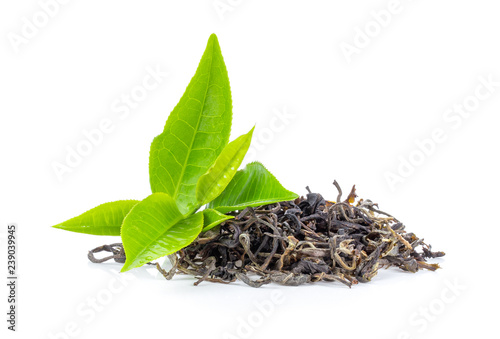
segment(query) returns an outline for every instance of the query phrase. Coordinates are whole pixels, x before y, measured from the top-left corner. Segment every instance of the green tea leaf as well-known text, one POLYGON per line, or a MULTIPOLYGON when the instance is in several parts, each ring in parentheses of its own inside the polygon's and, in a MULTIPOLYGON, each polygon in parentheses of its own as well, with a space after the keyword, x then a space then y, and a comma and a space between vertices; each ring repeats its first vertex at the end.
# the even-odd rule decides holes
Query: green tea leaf
POLYGON ((203 228, 203 213, 199 212, 189 217, 185 218, 179 210, 174 200, 168 195, 164 193, 158 192, 151 195, 136 205, 130 212, 125 219, 122 226, 121 234, 126 257, 126 261, 121 271, 123 272, 143 265, 155 259, 175 252, 191 243, 196 238, 203 228))
POLYGON ((211 35, 197 70, 180 101, 171 113, 165 125, 163 133, 156 137, 151 144, 149 165, 150 181, 152 192, 163 192, 168 194, 176 201, 181 213, 187 214, 195 210, 199 205, 196 199, 196 186, 199 179, 213 164, 228 142, 231 127, 232 109, 231 95, 227 72, 216 36, 211 35))
POLYGON ((240 210, 250 206, 253 207, 283 201, 288 201, 296 199, 298 195, 285 189, 273 175, 259 162, 254 162, 249 164, 242 170, 238 171, 232 180, 221 195, 206 206, 209 208, 215 209, 223 214, 231 211, 240 210))
POLYGON ((198 202, 203 205, 213 200, 222 193, 236 173, 250 145, 254 128, 252 128, 248 133, 239 137, 227 145, 221 153, 214 164, 199 180, 197 185, 196 194, 198 202))
POLYGON ((139 201, 137 200, 119 200, 121 201, 110 202, 102 204, 78 216, 53 226, 52 227, 74 232, 96 235, 103 235, 120 236, 120 230, 123 220, 130 211, 139 201))
POLYGON ((223 222, 227 220, 235 218, 233 217, 235 216, 226 215, 219 212, 213 209, 206 209, 201 212, 203 212, 204 220, 204 225, 202 231, 203 232, 205 232, 213 228, 223 222))

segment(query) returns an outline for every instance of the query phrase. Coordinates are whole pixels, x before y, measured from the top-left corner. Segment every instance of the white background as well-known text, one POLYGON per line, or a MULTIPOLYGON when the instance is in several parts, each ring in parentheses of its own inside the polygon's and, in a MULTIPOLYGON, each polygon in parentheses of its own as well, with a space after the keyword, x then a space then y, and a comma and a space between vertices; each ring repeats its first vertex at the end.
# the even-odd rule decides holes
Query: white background
MULTIPOLYGON (((18 332, 11 337, 36 338, 102 338, 109 335, 222 338, 354 336, 377 338, 426 338, 491 336, 497 318, 484 305, 498 303, 497 268, 499 166, 498 162, 500 91, 499 5, 492 1, 401 1, 382 27, 372 13, 394 8, 390 1, 307 1, 222 0, 231 8, 219 16, 212 0, 200 1, 69 1, 19 45, 12 43, 13 36, 22 37, 23 27, 40 15, 40 3, 34 0, 2 1, 0 8, 0 115, 0 173, 1 275, 5 277, 5 233, 7 222, 19 224, 19 299, 18 332), (87 262, 86 251, 117 239, 70 233, 48 227, 104 202, 122 199, 142 199, 150 193, 148 178, 148 155, 151 139, 162 131, 166 118, 182 94, 196 68, 210 33, 217 33, 231 80, 234 104, 232 139, 257 124, 254 141, 255 157, 264 163, 288 189, 304 195, 306 185, 330 199, 335 199, 334 178, 347 190, 356 183, 360 197, 370 198, 403 221, 409 229, 448 254, 439 261, 443 270, 413 274, 392 270, 382 271, 369 283, 352 287, 326 283, 296 287, 269 285, 257 290, 241 284, 223 285, 204 283, 195 288, 191 277, 177 277, 169 283, 143 267, 118 276, 119 264, 94 265, 87 262), (75 149, 85 137, 82 131, 96 129, 103 119, 111 119, 114 129, 59 181, 53 167, 54 162, 64 163, 69 148, 75 149), (111 107, 141 84, 149 66, 170 72, 125 119, 111 107), (444 135, 425 156, 415 143, 431 137, 437 128, 444 135), (477 87, 487 78, 496 83, 487 99, 474 98, 477 87), (465 104, 472 108, 462 118, 454 106, 465 104), (349 45, 357 50, 348 58, 341 48, 349 45), (255 303, 273 304, 264 315, 255 303), (402 180, 392 185, 386 178, 389 172, 402 180), (399 168, 405 160, 413 162, 413 170, 399 168)), ((0 299, 2 338, 6 332, 7 292, 4 282, 0 299)))

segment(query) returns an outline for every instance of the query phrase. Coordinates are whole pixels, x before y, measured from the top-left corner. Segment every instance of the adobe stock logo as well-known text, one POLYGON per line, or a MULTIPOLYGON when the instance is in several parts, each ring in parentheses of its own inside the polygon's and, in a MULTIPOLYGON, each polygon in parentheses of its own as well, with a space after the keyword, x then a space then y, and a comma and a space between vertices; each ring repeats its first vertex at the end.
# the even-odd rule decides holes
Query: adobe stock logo
POLYGON ((146 100, 152 91, 156 90, 165 80, 169 72, 162 71, 157 64, 155 68, 148 66, 145 69, 146 73, 143 77, 141 83, 133 86, 128 93, 123 93, 111 103, 110 110, 119 116, 114 116, 101 119, 94 128, 89 130, 85 129, 82 132, 82 137, 73 145, 65 146, 66 154, 63 161, 52 161, 51 166, 60 183, 67 175, 74 172, 94 150, 102 144, 108 135, 109 135, 115 130, 118 123, 128 118, 134 110, 137 110, 142 102, 146 100))
POLYGON ((212 5, 218 16, 221 21, 225 20, 226 16, 227 13, 231 13, 232 12, 238 7, 242 4, 243 0, 216 0, 214 1, 213 1, 212 5))
POLYGON ((405 156, 398 156, 398 166, 393 170, 384 172, 384 177, 391 191, 395 191, 397 186, 403 183, 416 172, 417 168, 423 165, 436 151, 439 145, 447 141, 449 137, 449 131, 456 130, 481 107, 481 103, 488 99, 494 94, 500 86, 500 82, 493 79, 493 73, 486 76, 479 76, 477 85, 472 93, 459 102, 454 104, 442 113, 443 127, 436 127, 431 131, 427 137, 414 140, 415 148, 405 156))
POLYGON ((253 139, 245 158, 249 162, 257 160, 257 155, 264 152, 271 143, 275 140, 277 135, 285 130, 297 118, 297 114, 291 111, 284 105, 282 109, 272 108, 272 115, 268 121, 267 125, 261 126, 257 123, 256 130, 253 135, 253 139))
MULTIPOLYGON (((404 7, 400 0, 390 0, 384 9, 378 10, 372 10, 370 13, 370 19, 363 25, 354 27, 354 35, 352 39, 352 43, 343 41, 338 45, 347 62, 348 63, 352 63, 353 57, 359 55, 366 48, 393 22, 394 17, 403 12, 404 7)), ((406 0, 407 2, 412 0, 406 0)))
POLYGON ((19 53, 21 45, 26 45, 39 34, 41 30, 49 24, 52 19, 56 17, 59 13, 62 5, 66 5, 71 0, 39 0, 38 4, 40 8, 30 16, 21 18, 22 23, 20 29, 17 33, 13 32, 7 33, 7 37, 15 53, 19 53))
POLYGON ((423 338, 428 337, 429 330, 431 329, 433 324, 435 324, 447 313, 452 312, 457 308, 456 304, 462 296, 468 289, 467 285, 457 279, 451 280, 446 279, 443 283, 443 286, 433 299, 429 300, 424 304, 419 306, 410 316, 407 322, 402 324, 404 329, 397 333, 393 338, 402 339, 406 339, 423 338))
POLYGON ((111 269, 112 278, 108 281, 106 285, 100 289, 94 295, 89 295, 76 306, 75 312, 77 316, 62 324, 62 328, 48 332, 46 337, 49 339, 67 339, 79 337, 84 331, 86 327, 99 318, 99 316, 111 307, 107 307, 122 294, 126 290, 129 285, 134 283, 137 279, 133 273, 129 272, 125 274, 120 274, 117 270, 111 269))
POLYGON ((282 290, 273 290, 270 294, 269 299, 260 302, 256 301, 253 302, 255 309, 246 317, 238 316, 236 323, 237 323, 234 333, 228 332, 223 333, 223 339, 241 339, 250 338, 256 329, 262 326, 265 322, 265 320, 271 318, 275 311, 277 306, 283 304, 285 300, 282 290))

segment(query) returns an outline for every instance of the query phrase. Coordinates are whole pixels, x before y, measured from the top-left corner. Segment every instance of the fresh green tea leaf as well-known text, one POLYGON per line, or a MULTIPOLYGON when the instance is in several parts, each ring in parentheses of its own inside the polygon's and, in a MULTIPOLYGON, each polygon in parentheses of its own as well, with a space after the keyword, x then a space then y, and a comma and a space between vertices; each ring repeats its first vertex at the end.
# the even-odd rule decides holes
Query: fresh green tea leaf
POLYGON ((241 136, 228 144, 221 153, 212 167, 198 181, 196 192, 197 198, 201 206, 213 200, 222 193, 236 173, 250 145, 254 128, 252 128, 248 133, 241 136))
POLYGON ((216 35, 211 35, 196 72, 179 102, 168 117, 163 132, 154 139, 150 147, 149 170, 151 187, 153 194, 142 201, 132 200, 109 202, 53 227, 76 232, 100 235, 121 235, 126 257, 122 272, 141 266, 160 257, 176 252, 193 242, 202 231, 207 231, 234 217, 223 213, 276 202, 295 199, 298 195, 287 190, 259 163, 251 163, 243 170, 237 171, 249 147, 254 129, 228 144, 232 117, 232 103, 228 76, 216 35), (208 203, 208 208, 193 215, 198 208, 208 203))
POLYGON ((298 195, 285 189, 273 175, 259 162, 254 162, 247 165, 244 169, 237 172, 233 179, 226 188, 223 193, 210 203, 208 204, 208 208, 215 209, 222 213, 226 213, 232 211, 241 210, 247 207, 253 207, 283 201, 288 201, 296 199, 298 195))
POLYGON ((126 261, 121 271, 123 272, 143 265, 155 259, 175 252, 191 243, 196 238, 203 228, 203 213, 200 212, 185 219, 179 210, 175 201, 169 195, 159 192, 151 195, 136 205, 130 212, 125 219, 122 226, 121 234, 126 257, 126 261))
POLYGON ((223 222, 227 220, 235 218, 233 217, 235 216, 226 215, 219 212, 213 209, 206 209, 201 212, 203 212, 204 220, 204 225, 202 231, 203 232, 205 232, 213 228, 223 222))
POLYGON ((103 235, 120 236, 120 230, 123 220, 130 211, 139 201, 137 200, 122 200, 120 201, 110 202, 102 204, 78 216, 51 227, 53 227, 74 232, 96 235, 103 235))
POLYGON ((176 201, 181 213, 187 214, 195 210, 199 205, 196 199, 196 186, 199 179, 213 164, 221 152, 227 144, 230 134, 232 114, 232 103, 228 76, 216 35, 211 35, 197 70, 180 101, 171 113, 165 125, 163 133, 156 137, 151 144, 149 167, 151 188, 153 192, 163 192, 168 194, 176 201))

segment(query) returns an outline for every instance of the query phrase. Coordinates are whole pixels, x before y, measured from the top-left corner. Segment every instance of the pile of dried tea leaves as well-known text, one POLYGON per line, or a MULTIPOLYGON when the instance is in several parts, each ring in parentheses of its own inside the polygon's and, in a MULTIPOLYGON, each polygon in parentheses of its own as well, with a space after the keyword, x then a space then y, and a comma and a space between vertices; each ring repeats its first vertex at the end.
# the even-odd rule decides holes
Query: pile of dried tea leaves
MULTIPOLYGON (((377 273, 380 268, 395 266, 405 271, 416 272, 420 269, 437 270, 439 265, 426 263, 426 259, 444 256, 444 252, 432 252, 431 247, 413 233, 406 232, 403 224, 391 215, 378 209, 378 205, 368 200, 356 200, 355 186, 346 199, 342 201, 342 192, 338 184, 334 182, 339 192, 336 202, 326 201, 320 194, 310 193, 296 200, 246 209, 221 225, 203 234, 189 246, 168 257, 172 264, 172 269, 167 272, 156 263, 157 269, 169 280, 176 274, 187 274, 197 277, 196 285, 203 281, 226 283, 240 280, 252 287, 258 287, 272 282, 291 286, 320 281, 336 281, 351 286, 360 282, 369 282, 377 273)), ((112 258, 123 263, 124 253, 120 243, 99 247, 89 252, 89 259, 94 262, 102 262, 112 258), (95 259, 94 252, 109 251, 114 255, 101 259, 95 259)))

